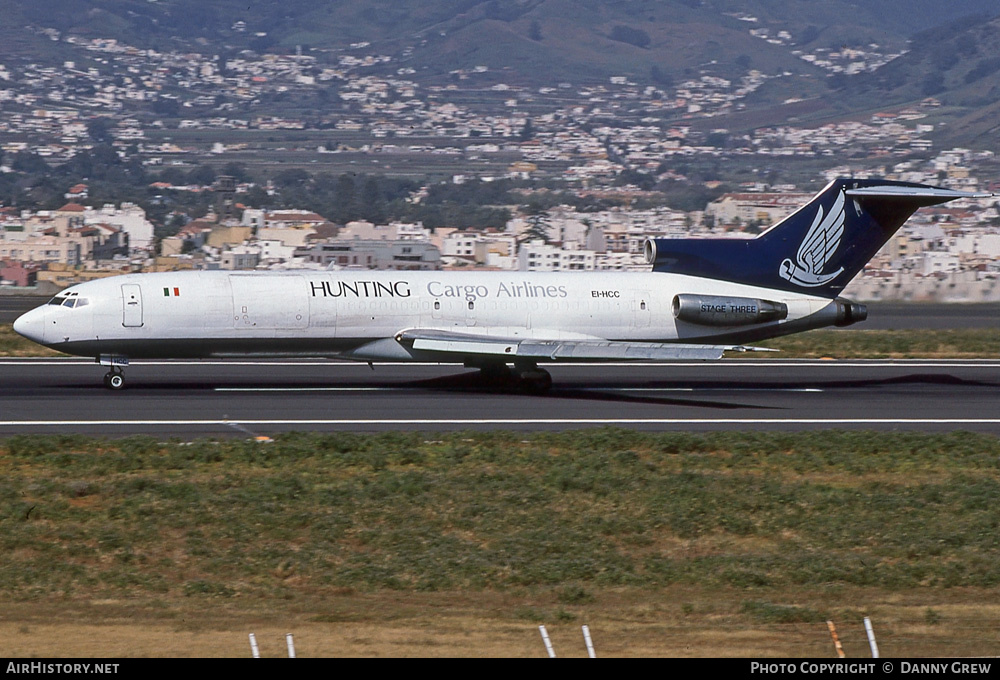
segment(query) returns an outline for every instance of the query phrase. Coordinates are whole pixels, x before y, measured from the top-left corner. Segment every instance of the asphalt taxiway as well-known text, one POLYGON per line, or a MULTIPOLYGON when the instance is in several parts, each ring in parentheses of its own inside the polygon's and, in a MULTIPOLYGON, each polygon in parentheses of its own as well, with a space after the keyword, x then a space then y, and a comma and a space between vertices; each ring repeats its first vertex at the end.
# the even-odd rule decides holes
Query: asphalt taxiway
POLYGON ((0 437, 20 433, 77 433, 111 436, 145 433, 161 436, 257 436, 292 430, 327 431, 444 430, 557 430, 610 426, 655 430, 805 430, 822 428, 925 431, 966 430, 1000 433, 1000 361, 831 361, 740 358, 709 363, 566 365, 549 366, 555 385, 544 395, 528 395, 483 385, 477 371, 453 365, 376 364, 374 371, 364 364, 330 361, 137 361, 126 370, 127 388, 117 393, 102 387, 104 369, 90 361, 70 359, 0 359, 0 437))

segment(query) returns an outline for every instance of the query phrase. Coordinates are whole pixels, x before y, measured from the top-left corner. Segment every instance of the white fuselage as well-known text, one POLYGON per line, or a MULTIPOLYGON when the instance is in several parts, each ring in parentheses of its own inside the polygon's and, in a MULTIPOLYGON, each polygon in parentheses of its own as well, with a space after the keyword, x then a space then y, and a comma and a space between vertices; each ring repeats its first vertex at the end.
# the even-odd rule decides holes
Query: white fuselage
POLYGON ((418 358, 391 340, 407 329, 430 329, 485 337, 555 340, 600 340, 654 342, 700 342, 756 340, 830 324, 828 315, 816 314, 832 305, 830 299, 708 279, 663 273, 589 273, 330 271, 289 271, 271 272, 190 271, 116 276, 75 285, 55 300, 76 299, 75 303, 47 304, 19 318, 14 330, 40 343, 83 356, 118 355, 129 357, 195 357, 257 355, 341 356, 365 360, 418 358), (670 306, 678 293, 770 299, 787 305, 787 319, 736 328, 708 327, 677 320, 670 306))

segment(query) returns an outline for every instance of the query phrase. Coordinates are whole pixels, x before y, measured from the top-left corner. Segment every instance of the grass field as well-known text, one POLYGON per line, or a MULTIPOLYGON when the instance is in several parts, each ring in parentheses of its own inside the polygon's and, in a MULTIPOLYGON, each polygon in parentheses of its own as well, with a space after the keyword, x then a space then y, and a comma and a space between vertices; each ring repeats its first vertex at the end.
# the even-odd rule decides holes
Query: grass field
POLYGON ((657 434, 603 429, 549 434, 497 433, 286 434, 269 443, 238 441, 165 442, 146 437, 106 440, 74 436, 18 436, 0 442, 0 563, 0 638, 6 656, 249 656, 248 632, 255 632, 266 656, 284 656, 284 633, 293 632, 300 656, 545 656, 537 625, 547 625, 559 656, 585 655, 580 625, 589 625, 601 656, 835 656, 825 621, 834 620, 849 657, 869 655, 861 620, 871 616, 883 656, 994 656, 1000 649, 998 628, 1000 439, 972 433, 924 434, 862 432, 657 434))
MULTIPOLYGON (((817 330, 756 343, 762 346, 782 350, 770 356, 778 358, 803 357, 811 358, 822 357, 847 359, 912 358, 950 359, 1000 358, 1000 328, 992 329, 848 330, 817 330)), ((761 353, 753 353, 753 358, 761 358, 761 353)))
POLYGON ((13 331, 11 324, 2 324, 0 328, 0 356, 9 357, 29 357, 66 356, 61 353, 56 352, 24 338, 13 331))

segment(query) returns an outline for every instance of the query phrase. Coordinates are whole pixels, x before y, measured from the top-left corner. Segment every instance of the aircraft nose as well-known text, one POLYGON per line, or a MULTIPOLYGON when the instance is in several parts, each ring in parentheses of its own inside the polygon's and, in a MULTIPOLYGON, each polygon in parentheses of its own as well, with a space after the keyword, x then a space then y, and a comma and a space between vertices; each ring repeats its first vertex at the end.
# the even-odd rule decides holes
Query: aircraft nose
POLYGON ((39 308, 27 312, 18 317, 13 324, 13 330, 20 335, 28 339, 38 343, 43 343, 45 326, 44 321, 44 309, 39 308))

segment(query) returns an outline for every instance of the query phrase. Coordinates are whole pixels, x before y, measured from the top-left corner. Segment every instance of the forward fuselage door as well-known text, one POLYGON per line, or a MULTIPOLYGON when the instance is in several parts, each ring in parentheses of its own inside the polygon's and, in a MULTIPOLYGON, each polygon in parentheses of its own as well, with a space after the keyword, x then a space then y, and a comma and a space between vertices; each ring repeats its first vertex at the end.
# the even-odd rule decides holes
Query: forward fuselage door
POLYGON ((138 284, 124 284, 121 286, 123 302, 123 326, 128 327, 139 327, 143 326, 143 311, 142 304, 141 289, 138 284))

